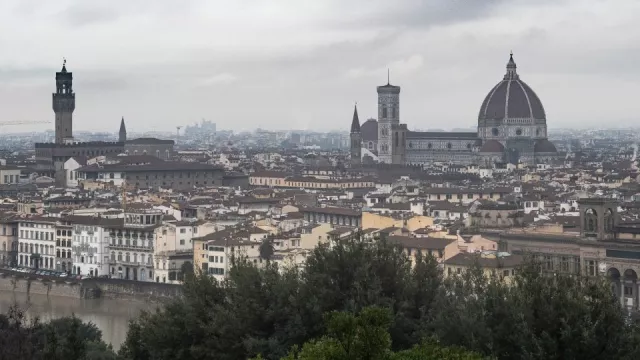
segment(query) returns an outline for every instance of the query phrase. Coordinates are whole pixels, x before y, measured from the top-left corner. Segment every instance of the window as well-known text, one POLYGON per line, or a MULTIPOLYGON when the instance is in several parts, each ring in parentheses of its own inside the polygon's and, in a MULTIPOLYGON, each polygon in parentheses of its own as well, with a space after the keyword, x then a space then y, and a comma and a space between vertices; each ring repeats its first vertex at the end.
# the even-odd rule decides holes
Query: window
MULTIPOLYGON (((387 108, 385 107, 383 107, 382 112, 382 118, 385 119, 387 118, 387 108)), ((5 181, 6 183, 6 180, 5 181)))
POLYGON ((508 270, 503 270, 503 275, 504 277, 508 277, 510 273, 510 271, 508 270))
POLYGON ((214 275, 224 275, 224 269, 222 268, 209 268, 209 274, 214 275))
POLYGON ((587 274, 591 276, 595 276, 596 274, 596 269, 595 262, 594 260, 590 260, 588 261, 587 262, 587 274))
POLYGON ((628 297, 629 297, 633 296, 633 292, 632 287, 628 286, 624 286, 624 295, 628 297))
POLYGON ((180 245, 185 245, 185 240, 183 239, 180 240, 180 245))
POLYGON ((185 228, 181 228, 180 231, 181 234, 185 234, 186 233, 186 229, 185 228))

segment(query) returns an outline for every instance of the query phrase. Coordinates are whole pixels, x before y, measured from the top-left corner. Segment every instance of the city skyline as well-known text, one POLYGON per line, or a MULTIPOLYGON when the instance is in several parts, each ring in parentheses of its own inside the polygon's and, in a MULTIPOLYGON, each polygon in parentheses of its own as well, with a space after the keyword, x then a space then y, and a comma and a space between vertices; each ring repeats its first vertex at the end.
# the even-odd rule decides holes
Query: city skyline
POLYGON ((289 1, 268 2, 188 1, 180 8, 165 0, 148 9, 142 1, 127 2, 127 8, 113 8, 106 2, 67 1, 42 4, 31 1, 7 1, 1 5, 0 30, 13 35, 0 40, 5 49, 11 49, 0 62, 0 90, 5 118, 0 121, 51 120, 51 124, 2 128, 7 132, 54 129, 50 97, 55 88, 54 77, 65 57, 74 76, 77 105, 73 122, 76 130, 115 132, 123 115, 131 132, 154 130, 172 131, 175 125, 189 125, 203 118, 217 123, 219 129, 250 130, 259 127, 265 129, 335 130, 348 128, 353 103, 357 101, 362 121, 375 115, 375 86, 384 84, 390 68, 391 83, 402 86, 402 120, 412 129, 470 128, 475 125, 482 98, 502 76, 509 51, 513 50, 522 78, 535 89, 545 105, 551 127, 626 126, 640 106, 633 102, 640 76, 636 69, 638 26, 632 22, 640 13, 640 7, 635 1, 618 1, 615 5, 600 1, 493 1, 474 3, 408 0, 400 10, 382 1, 305 3, 289 1), (20 33, 11 30, 28 23, 20 33))

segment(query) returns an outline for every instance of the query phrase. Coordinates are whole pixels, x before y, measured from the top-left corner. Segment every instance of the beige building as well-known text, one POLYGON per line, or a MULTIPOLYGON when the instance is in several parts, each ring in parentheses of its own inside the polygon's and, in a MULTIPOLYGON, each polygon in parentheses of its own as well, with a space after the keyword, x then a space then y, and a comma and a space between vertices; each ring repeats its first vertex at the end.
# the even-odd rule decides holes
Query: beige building
POLYGON ((19 183, 21 173, 21 169, 19 167, 4 165, 0 166, 0 184, 2 185, 11 184, 15 184, 19 183))
POLYGON ((433 218, 427 216, 411 214, 382 214, 371 212, 362 212, 362 222, 361 229, 381 229, 393 227, 404 228, 412 232, 422 228, 433 226, 433 218))
POLYGON ((1 228, 0 235, 0 266, 17 266, 18 242, 18 221, 12 217, 4 217, 0 219, 0 224, 1 228))
POLYGON ((472 267, 477 266, 484 272, 485 276, 490 277, 496 276, 500 278, 508 281, 513 278, 517 270, 525 261, 523 255, 513 255, 506 253, 499 253, 495 251, 486 251, 479 253, 468 253, 462 252, 444 261, 444 272, 445 276, 461 275, 472 267))
POLYGON ((196 268, 193 263, 194 259, 194 248, 193 238, 197 237, 201 234, 208 234, 215 231, 215 225, 210 222, 199 220, 197 221, 185 221, 167 222, 155 230, 156 236, 154 251, 154 257, 156 264, 155 275, 158 282, 175 284, 183 282, 182 266, 187 262, 196 268))

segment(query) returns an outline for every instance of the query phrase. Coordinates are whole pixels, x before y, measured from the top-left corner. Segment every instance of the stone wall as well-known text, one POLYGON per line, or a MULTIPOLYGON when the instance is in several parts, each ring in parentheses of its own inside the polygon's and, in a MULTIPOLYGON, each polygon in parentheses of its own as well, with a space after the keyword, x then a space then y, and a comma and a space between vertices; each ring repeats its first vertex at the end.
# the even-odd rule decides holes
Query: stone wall
POLYGON ((9 271, 0 269, 0 291, 12 291, 33 294, 78 298, 97 298, 101 297, 113 299, 119 299, 141 301, 161 302, 182 295, 182 286, 169 284, 112 279, 95 279, 73 280, 62 278, 42 276, 9 271))
POLYGON ((57 296, 79 298, 83 297, 83 290, 80 282, 74 281, 66 281, 62 279, 52 279, 41 277, 31 277, 18 275, 7 273, 0 273, 0 291, 13 291, 34 294, 57 296))
POLYGON ((85 289, 85 297, 91 297, 90 289, 94 289, 95 296, 113 299, 119 299, 143 301, 161 301, 181 296, 182 292, 182 286, 170 284, 149 282, 135 281, 116 279, 105 279, 100 278, 96 279, 91 279, 81 280, 85 289))

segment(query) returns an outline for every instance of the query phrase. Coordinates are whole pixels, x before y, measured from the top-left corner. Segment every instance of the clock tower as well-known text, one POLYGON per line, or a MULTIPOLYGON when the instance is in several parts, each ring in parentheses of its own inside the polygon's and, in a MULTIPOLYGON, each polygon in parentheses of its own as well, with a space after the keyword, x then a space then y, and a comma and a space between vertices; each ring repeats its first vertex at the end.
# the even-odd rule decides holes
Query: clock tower
POLYGON ((400 160, 399 154, 394 155, 403 142, 400 137, 398 142, 393 141, 396 136, 403 136, 400 134, 395 135, 400 125, 399 102, 400 87, 389 84, 389 78, 387 84, 382 86, 377 86, 378 100, 378 157, 381 163, 395 163, 404 162, 404 159, 400 160))
POLYGON ((58 144, 73 143, 72 126, 72 115, 75 108, 75 94, 72 87, 73 79, 72 73, 67 71, 66 66, 66 60, 64 60, 62 70, 56 73, 56 91, 52 96, 52 103, 55 114, 55 143, 58 144))

